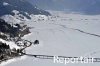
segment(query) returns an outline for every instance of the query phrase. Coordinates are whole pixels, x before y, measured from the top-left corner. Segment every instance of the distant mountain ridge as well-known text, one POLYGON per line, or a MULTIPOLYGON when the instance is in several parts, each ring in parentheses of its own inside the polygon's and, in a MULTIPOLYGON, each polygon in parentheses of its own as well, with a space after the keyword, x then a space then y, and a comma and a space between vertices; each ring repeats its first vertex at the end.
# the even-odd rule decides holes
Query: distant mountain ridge
POLYGON ((0 17, 4 15, 14 15, 16 14, 12 11, 16 11, 19 13, 17 14, 22 14, 23 15, 29 19, 30 19, 30 16, 29 15, 33 14, 38 15, 39 14, 44 15, 48 15, 46 16, 50 15, 50 13, 46 11, 40 9, 35 6, 34 6, 27 1, 25 0, 0 0, 0 17))
POLYGON ((58 10, 65 11, 74 12, 78 12, 86 14, 93 15, 100 14, 100 0, 27 0, 29 1, 34 4, 35 4, 39 7, 43 9, 52 10, 58 10))

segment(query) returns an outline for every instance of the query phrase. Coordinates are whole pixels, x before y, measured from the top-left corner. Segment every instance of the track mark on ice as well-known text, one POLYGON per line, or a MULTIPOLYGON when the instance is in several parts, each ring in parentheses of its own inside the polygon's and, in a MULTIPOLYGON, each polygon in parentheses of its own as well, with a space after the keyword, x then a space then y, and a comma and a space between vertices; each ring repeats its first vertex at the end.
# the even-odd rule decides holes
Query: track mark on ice
POLYGON ((76 30, 82 33, 94 36, 99 37, 100 37, 100 35, 90 33, 83 31, 79 29, 73 29, 76 30))
POLYGON ((65 25, 56 24, 52 23, 52 24, 61 26, 62 27, 66 29, 70 29, 78 31, 82 33, 94 36, 99 37, 100 37, 100 35, 95 34, 83 31, 83 30, 72 28, 70 28, 65 25))

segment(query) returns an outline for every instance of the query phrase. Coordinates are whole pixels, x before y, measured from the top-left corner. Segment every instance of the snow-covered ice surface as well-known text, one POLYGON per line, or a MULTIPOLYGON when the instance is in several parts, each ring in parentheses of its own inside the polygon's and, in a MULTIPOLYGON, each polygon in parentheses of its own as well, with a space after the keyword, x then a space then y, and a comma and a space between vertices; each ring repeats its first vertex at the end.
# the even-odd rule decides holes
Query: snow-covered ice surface
MULTIPOLYGON (((51 17, 49 17, 44 20, 40 20, 36 21, 31 20, 25 23, 28 25, 33 28, 31 30, 32 33, 27 36, 24 37, 24 39, 29 39, 27 40, 33 41, 37 39, 40 41, 40 44, 36 46, 31 46, 28 50, 27 48, 27 53, 32 54, 48 55, 67 56, 78 56, 76 57, 85 56, 90 56, 90 55, 94 57, 100 57, 100 25, 100 15, 90 15, 92 16, 87 15, 73 14, 67 14, 63 12, 57 12, 55 13, 51 13, 54 15, 51 17)), ((100 64, 100 63, 86 64, 71 64, 63 65, 65 64, 54 63, 53 60, 50 60, 36 59, 33 57, 28 57, 24 60, 13 62, 5 66, 99 66, 100 64)))

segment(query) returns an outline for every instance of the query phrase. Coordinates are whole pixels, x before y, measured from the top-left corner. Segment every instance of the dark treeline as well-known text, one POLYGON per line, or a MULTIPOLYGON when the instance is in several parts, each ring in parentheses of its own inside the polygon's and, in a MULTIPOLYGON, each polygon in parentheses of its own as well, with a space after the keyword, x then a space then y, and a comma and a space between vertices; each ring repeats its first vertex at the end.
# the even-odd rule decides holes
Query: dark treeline
POLYGON ((20 38, 29 33, 30 33, 29 29, 31 28, 26 26, 28 25, 22 24, 17 24, 19 23, 15 24, 11 23, 13 24, 11 24, 2 19, 0 19, 0 40, 1 38, 2 40, 1 39, 0 42, 0 64, 4 61, 17 57, 23 56, 23 54, 22 54, 25 49, 26 48, 31 46, 32 44, 33 43, 25 40, 23 40, 20 38), (6 42, 7 41, 10 42, 8 41, 13 41, 15 45, 16 44, 18 47, 18 41, 22 42, 23 44, 21 48, 20 49, 16 49, 16 47, 14 48, 10 48, 11 44, 10 46, 9 43, 6 42), (5 42, 3 42, 1 41, 4 40, 5 42))
MULTIPOLYGON (((9 24, 2 19, 0 19, 0 32, 1 32, 8 35, 13 38, 16 37, 22 36, 21 37, 25 35, 26 34, 30 33, 29 29, 31 28, 27 27, 27 25, 20 26, 20 24, 11 24, 13 25, 9 24), (25 28, 24 30, 20 30, 24 28, 25 28), (15 26, 17 27, 14 27, 15 26)), ((0 36, 1 37, 5 37, 6 39, 6 36, 0 36)))
MULTIPOLYGON (((0 32, 6 33, 10 35, 12 37, 18 36, 18 32, 20 28, 18 27, 14 27, 9 24, 2 19, 0 19, 0 32)), ((17 25, 18 25, 18 24, 17 23, 17 25)))

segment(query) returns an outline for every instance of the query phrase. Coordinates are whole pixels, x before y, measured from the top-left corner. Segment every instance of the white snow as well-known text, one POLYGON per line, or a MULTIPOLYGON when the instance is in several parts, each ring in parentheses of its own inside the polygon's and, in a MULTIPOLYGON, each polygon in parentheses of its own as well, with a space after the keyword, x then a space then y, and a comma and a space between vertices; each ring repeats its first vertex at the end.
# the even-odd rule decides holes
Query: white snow
POLYGON ((0 18, 4 19, 6 22, 11 23, 20 23, 22 21, 20 20, 15 17, 11 15, 5 15, 0 18))
POLYGON ((15 62, 21 61, 26 59, 26 56, 21 56, 23 57, 11 59, 6 61, 7 62, 2 62, 0 66, 4 66, 9 64, 15 62))
POLYGON ((4 7, 5 6, 9 5, 9 3, 5 2, 3 2, 4 7))
POLYGON ((34 14, 30 15, 31 19, 31 21, 37 22, 40 21, 44 21, 45 19, 45 21, 49 18, 47 16, 43 15, 32 15, 34 14))
MULTIPOLYGON (((27 53, 32 54, 54 55, 55 57, 55 55, 60 56, 58 55, 65 56, 76 56, 78 57, 83 56, 87 56, 100 57, 100 51, 99 53, 100 47, 100 37, 94 35, 94 34, 99 35, 100 35, 100 19, 100 15, 94 15, 96 16, 90 15, 92 16, 87 15, 75 14, 67 14, 63 12, 53 12, 53 16, 46 17, 46 20, 37 20, 37 16, 36 17, 36 18, 33 17, 32 20, 25 22, 28 26, 33 27, 33 29, 31 29, 31 34, 24 38, 25 39, 32 41, 36 40, 37 38, 40 42, 40 45, 38 46, 31 46, 29 51, 28 49, 27 52, 27 53), (80 32, 83 31, 85 32, 80 32), (34 20, 35 18, 36 20, 34 20), (82 31, 79 31, 80 30, 82 31)), ((63 64, 61 64, 53 63, 53 60, 42 60, 40 59, 34 60, 34 58, 30 57, 25 60, 24 60, 17 62, 12 63, 5 66, 33 66, 31 65, 38 66, 42 66, 40 65, 47 66, 67 66, 63 64)), ((100 64, 100 63, 94 63, 92 64, 68 64, 66 65, 69 66, 99 66, 100 64)), ((45 16, 42 17, 45 18, 45 16)))
POLYGON ((21 47, 18 47, 15 43, 10 41, 6 41, 2 39, 0 39, 0 42, 5 43, 10 46, 11 49, 15 48, 18 49, 21 47))

